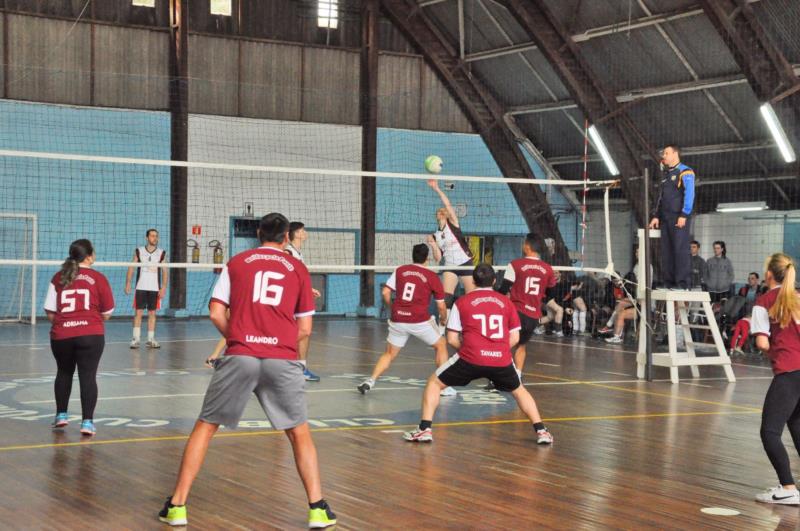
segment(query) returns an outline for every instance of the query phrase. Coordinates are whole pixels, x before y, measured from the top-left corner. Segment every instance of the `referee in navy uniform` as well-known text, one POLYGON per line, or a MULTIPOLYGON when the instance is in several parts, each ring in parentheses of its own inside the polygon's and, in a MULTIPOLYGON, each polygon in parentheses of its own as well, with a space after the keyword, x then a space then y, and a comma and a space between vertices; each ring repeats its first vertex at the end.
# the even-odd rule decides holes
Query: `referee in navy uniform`
POLYGON ((690 236, 691 224, 688 220, 692 214, 695 195, 695 174, 693 169, 680 162, 680 149, 674 143, 664 147, 662 154, 662 163, 665 167, 662 176, 658 198, 649 228, 654 229, 661 229, 661 244, 662 276, 665 288, 691 290, 691 273, 690 236))

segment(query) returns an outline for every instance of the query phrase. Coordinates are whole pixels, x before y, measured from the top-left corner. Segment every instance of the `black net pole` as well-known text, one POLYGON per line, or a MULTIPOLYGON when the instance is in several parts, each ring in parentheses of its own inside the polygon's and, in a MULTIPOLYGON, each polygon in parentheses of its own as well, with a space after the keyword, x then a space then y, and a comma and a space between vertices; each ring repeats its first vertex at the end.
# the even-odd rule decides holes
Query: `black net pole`
MULTIPOLYGON (((647 381, 652 381, 653 354, 652 349, 652 338, 650 322, 651 294, 651 272, 650 233, 648 216, 646 214, 644 232, 645 236, 643 240, 644 250, 644 267, 643 284, 640 283, 639 289, 644 289, 645 297, 645 308, 642 317, 644 324, 646 359, 645 375, 647 381)), ((645 168, 644 173, 644 205, 646 210, 649 210, 650 200, 650 187, 649 168, 645 168)))

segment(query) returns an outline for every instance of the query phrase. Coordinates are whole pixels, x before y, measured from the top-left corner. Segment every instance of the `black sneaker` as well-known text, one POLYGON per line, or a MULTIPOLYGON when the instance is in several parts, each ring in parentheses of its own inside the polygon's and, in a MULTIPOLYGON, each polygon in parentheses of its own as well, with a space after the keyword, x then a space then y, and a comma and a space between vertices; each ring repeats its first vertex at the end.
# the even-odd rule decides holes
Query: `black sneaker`
POLYGON ((375 382, 370 379, 367 379, 361 384, 357 387, 357 390, 363 395, 364 395, 371 390, 375 382))
POLYGON ((489 380, 487 384, 483 389, 488 392, 493 392, 497 390, 493 381, 489 380))

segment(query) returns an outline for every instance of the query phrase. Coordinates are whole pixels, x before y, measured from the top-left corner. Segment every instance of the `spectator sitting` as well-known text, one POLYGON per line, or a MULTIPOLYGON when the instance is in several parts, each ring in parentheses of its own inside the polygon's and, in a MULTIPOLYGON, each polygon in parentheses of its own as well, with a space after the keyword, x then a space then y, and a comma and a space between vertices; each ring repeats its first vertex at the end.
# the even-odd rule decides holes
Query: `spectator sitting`
POLYGON ((534 331, 535 334, 540 335, 544 334, 546 329, 545 325, 554 321, 554 335, 559 338, 564 336, 563 329, 564 301, 571 299, 570 286, 570 282, 563 279, 560 271, 555 271, 555 276, 557 283, 554 287, 548 289, 547 291, 545 307, 547 314, 540 319, 539 325, 534 331))
POLYGON ((731 335, 730 342, 730 350, 729 355, 733 356, 737 354, 741 355, 744 354, 742 347, 745 345, 748 339, 749 335, 751 321, 751 317, 749 315, 738 320, 731 335))
POLYGON ((738 294, 726 300, 722 307, 720 320, 723 327, 728 323, 734 323, 742 316, 750 314, 753 306, 758 295, 762 293, 760 282, 759 274, 755 272, 751 272, 748 277, 748 281, 746 285, 739 289, 738 294))

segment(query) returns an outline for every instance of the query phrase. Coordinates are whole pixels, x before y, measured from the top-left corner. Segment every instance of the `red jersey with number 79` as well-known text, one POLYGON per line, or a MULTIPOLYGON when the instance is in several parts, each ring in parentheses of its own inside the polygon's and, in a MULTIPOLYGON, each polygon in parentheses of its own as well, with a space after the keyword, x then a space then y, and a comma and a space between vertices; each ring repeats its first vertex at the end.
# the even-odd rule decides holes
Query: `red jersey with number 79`
POLYGON ((489 288, 479 288, 458 299, 451 310, 446 329, 461 332, 461 347, 458 352, 459 357, 465 361, 474 365, 498 367, 509 366, 512 362, 510 347, 510 332, 520 329, 520 320, 517 312, 509 298, 489 288))
POLYGON ((222 271, 213 292, 211 300, 228 306, 230 311, 226 355, 244 355, 252 357, 297 360, 297 318, 312 315, 315 309, 309 272, 304 264, 279 248, 271 247, 261 247, 240 253, 233 257, 222 271))
POLYGON ((542 318, 542 302, 546 295, 546 290, 556 285, 555 275, 551 266, 539 258, 533 257, 524 257, 512 261, 504 273, 504 279, 514 283, 509 292, 509 296, 517 310, 531 318, 538 319, 542 318))
POLYGON ((438 276, 432 271, 420 265, 410 264, 397 268, 386 282, 386 286, 395 292, 395 299, 392 305, 392 312, 391 321, 399 323, 421 323, 430 320, 429 306, 431 294, 436 301, 444 301, 444 289, 438 276))

